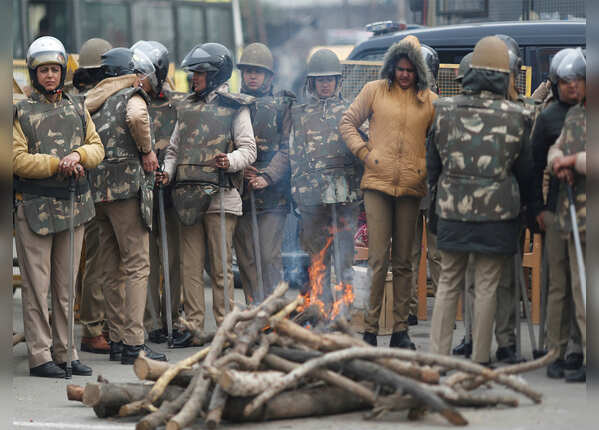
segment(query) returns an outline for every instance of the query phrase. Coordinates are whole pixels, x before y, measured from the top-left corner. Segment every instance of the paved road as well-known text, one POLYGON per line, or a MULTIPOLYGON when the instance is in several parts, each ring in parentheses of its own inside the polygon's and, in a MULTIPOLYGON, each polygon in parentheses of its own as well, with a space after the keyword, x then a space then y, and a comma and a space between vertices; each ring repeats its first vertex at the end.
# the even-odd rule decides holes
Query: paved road
MULTIPOLYGON (((13 389, 15 398, 14 429, 87 430, 131 430, 135 428, 135 419, 102 420, 97 418, 92 410, 78 403, 66 401, 66 385, 70 383, 83 385, 94 380, 100 374, 110 381, 137 382, 131 367, 109 362, 107 356, 81 352, 81 360, 93 368, 95 374, 91 377, 74 376, 70 381, 28 377, 27 350, 23 343, 13 349, 13 389)), ((543 404, 535 405, 521 396, 521 406, 514 409, 462 409, 470 424, 469 429, 501 430, 510 429, 560 429, 584 430, 598 427, 589 424, 590 409, 586 405, 586 392, 584 384, 567 384, 562 381, 549 380, 542 369, 528 374, 524 377, 531 386, 545 394, 543 404)), ((424 429, 446 429, 450 427, 438 414, 429 414, 419 422, 408 422, 405 413, 392 413, 379 422, 363 421, 361 412, 328 417, 287 420, 255 424, 224 424, 220 428, 249 430, 268 429, 280 429, 303 430, 313 429, 326 430, 330 429, 359 430, 366 428, 379 430, 424 429)), ((430 321, 423 321, 410 329, 411 335, 420 350, 427 351, 430 321)), ((154 349, 168 353, 169 361, 175 362, 191 354, 198 349, 167 350, 165 345, 151 345, 154 349)), ((14 327, 22 332, 22 317, 20 291, 14 295, 14 327)), ((523 325, 523 350, 526 357, 530 357, 531 348, 523 325)), ((458 322, 454 337, 454 345, 463 337, 462 324, 458 322)), ((211 310, 211 290, 206 290, 206 308, 211 310)), ((207 329, 213 329, 216 324, 208 311, 207 329)), ((380 336, 379 345, 388 345, 389 336, 380 336)), ((242 304, 243 298, 241 290, 236 290, 236 300, 242 304)), ((80 326, 76 335, 80 340, 80 326)), ((203 427, 199 424, 192 428, 199 429, 203 427)))

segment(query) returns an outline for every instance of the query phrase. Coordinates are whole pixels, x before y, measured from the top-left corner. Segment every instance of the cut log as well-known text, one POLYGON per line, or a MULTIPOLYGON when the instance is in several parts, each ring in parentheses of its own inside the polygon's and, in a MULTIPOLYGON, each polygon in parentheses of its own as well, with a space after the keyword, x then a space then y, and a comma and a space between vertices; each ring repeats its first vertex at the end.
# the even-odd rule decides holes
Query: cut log
POLYGON ((84 387, 82 386, 77 385, 73 384, 68 384, 66 388, 67 394, 67 399, 71 401, 77 401, 81 402, 83 401, 83 397, 84 387))
POLYGON ((241 397, 253 396, 260 393, 283 376, 284 372, 274 371, 241 371, 230 369, 226 369, 221 371, 216 381, 223 390, 230 395, 241 397))
MULTIPOLYGON (((173 365, 166 362, 153 360, 146 357, 139 357, 134 361, 133 369, 136 375, 140 380, 155 381, 159 379, 162 374, 163 374, 173 365)), ((181 370, 170 383, 176 385, 186 388, 193 377, 197 372, 197 370, 181 370)))
MULTIPOLYGON (((98 408, 104 417, 117 415, 120 407, 131 402, 142 400, 152 387, 153 385, 136 383, 88 383, 84 388, 82 400, 85 405, 98 408)), ((182 387, 173 386, 169 386, 165 393, 164 399, 169 400, 173 400, 179 396, 183 391, 182 387)))
POLYGON ((322 386, 283 392, 272 398, 263 406, 248 416, 244 416, 243 411, 252 399, 251 397, 229 397, 223 415, 225 419, 234 422, 248 422, 321 416, 339 414, 363 410, 369 408, 370 404, 363 399, 337 387, 322 385, 322 386))

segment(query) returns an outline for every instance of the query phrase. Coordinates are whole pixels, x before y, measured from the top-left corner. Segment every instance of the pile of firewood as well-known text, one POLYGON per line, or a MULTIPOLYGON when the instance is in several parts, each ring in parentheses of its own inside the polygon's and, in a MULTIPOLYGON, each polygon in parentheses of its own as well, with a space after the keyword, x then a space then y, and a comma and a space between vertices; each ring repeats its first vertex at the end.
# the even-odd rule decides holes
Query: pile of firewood
POLYGON ((408 411, 409 419, 418 419, 424 412, 439 413, 453 425, 466 425, 467 421, 458 409, 459 406, 518 406, 518 398, 504 390, 496 394, 489 390, 495 385, 500 385, 537 403, 541 402, 541 394, 531 388, 516 374, 546 365, 555 358, 553 352, 536 361, 492 370, 466 360, 423 352, 366 345, 352 330, 342 317, 330 322, 320 319, 314 310, 296 311, 303 301, 301 296, 293 300, 284 297, 288 287, 282 283, 265 301, 256 307, 245 310, 236 307, 227 315, 208 346, 176 364, 152 361, 142 356, 133 365, 136 375, 146 383, 111 383, 99 376, 98 383, 89 383, 85 387, 67 386, 68 399, 78 400, 93 408, 98 417, 141 415, 136 430, 155 429, 166 424, 166 430, 184 429, 200 417, 209 428, 215 428, 222 419, 238 422, 336 414, 369 409, 364 418, 374 419, 390 411, 408 411), (472 391, 485 384, 489 389, 472 391), (311 328, 305 328, 308 320, 311 328))

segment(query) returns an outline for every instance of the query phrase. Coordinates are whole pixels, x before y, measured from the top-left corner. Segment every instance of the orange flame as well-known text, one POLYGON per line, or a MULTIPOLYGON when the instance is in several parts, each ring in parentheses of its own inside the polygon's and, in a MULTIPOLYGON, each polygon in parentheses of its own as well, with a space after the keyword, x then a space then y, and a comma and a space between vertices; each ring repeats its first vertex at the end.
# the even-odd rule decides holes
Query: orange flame
MULTIPOLYGON (((333 242, 334 238, 332 228, 331 231, 331 236, 329 236, 325 245, 318 253, 312 256, 311 264, 308 270, 309 274, 310 289, 304 295, 304 304, 297 309, 301 312, 311 306, 317 306, 323 316, 331 321, 337 317, 344 307, 349 307, 353 302, 355 298, 352 285, 344 282, 340 281, 334 286, 336 300, 334 300, 333 304, 328 306, 321 300, 323 293, 323 288, 328 287, 324 285, 325 276, 327 268, 324 263, 324 259, 327 251, 333 242)), ((337 278, 340 278, 340 274, 336 274, 337 278)))

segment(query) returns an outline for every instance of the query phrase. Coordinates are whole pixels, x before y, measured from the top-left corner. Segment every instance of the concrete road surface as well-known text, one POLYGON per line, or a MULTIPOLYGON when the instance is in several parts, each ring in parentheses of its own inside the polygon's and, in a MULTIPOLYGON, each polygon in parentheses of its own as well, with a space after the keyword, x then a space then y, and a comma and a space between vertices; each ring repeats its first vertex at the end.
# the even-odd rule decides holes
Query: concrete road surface
MULTIPOLYGON (((121 419, 98 419, 92 409, 66 399, 66 384, 84 385, 101 375, 110 381, 127 382, 138 382, 130 366, 109 362, 108 356, 81 352, 80 357, 82 362, 93 367, 93 377, 74 376, 72 380, 61 380, 29 377, 26 345, 22 343, 13 348, 13 390, 15 399, 13 421, 14 429, 89 430, 131 430, 135 428, 135 418, 121 419)), ((545 368, 523 376, 530 385, 544 394, 543 403, 536 405, 519 395, 520 404, 519 408, 497 408, 485 409, 461 408, 469 423, 468 429, 502 430, 551 429, 582 430, 599 427, 590 424, 590 415, 594 413, 586 404, 586 390, 584 384, 568 384, 561 380, 550 380, 545 375, 545 368)), ((222 424, 221 429, 259 430, 264 429, 319 430, 338 429, 349 430, 374 429, 378 430, 425 429, 447 429, 451 427, 439 414, 427 414, 422 420, 415 422, 408 421, 405 413, 392 413, 377 421, 363 421, 361 412, 334 416, 287 420, 250 424, 222 424)), ((411 337, 419 350, 427 351, 433 300, 429 298, 429 321, 420 321, 418 325, 410 328, 411 337)), ((170 362, 175 362, 195 352, 197 348, 167 350, 166 345, 148 344, 154 349, 167 353, 170 362)), ((20 289, 14 295, 13 323, 17 332, 23 329, 20 289)), ((214 329, 215 323, 211 313, 212 301, 211 289, 206 289, 207 329, 214 329)), ((523 351, 526 358, 531 358, 531 350, 526 329, 523 323, 522 328, 523 351)), ((453 341, 455 346, 463 336, 462 323, 458 322, 453 341)), ((235 290, 237 302, 244 303, 242 290, 235 290)), ((380 336, 379 345, 387 346, 390 336, 380 336)), ((77 341, 80 342, 81 330, 77 325, 77 341)), ((205 428, 199 423, 193 429, 205 428)), ((288 294, 297 294, 294 289, 288 294)), ((496 348, 493 344, 493 354, 496 348)))

